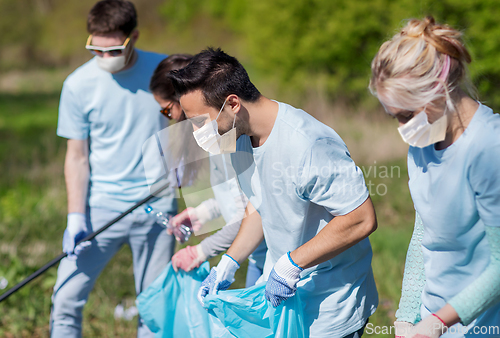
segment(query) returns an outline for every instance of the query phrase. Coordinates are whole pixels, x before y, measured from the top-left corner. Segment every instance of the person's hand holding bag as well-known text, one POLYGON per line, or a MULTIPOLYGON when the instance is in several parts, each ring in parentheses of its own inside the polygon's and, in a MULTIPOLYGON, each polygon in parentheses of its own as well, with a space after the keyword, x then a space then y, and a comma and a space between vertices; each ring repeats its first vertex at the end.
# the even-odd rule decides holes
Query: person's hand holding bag
POLYGON ((199 267, 201 264, 207 260, 206 256, 203 252, 202 248, 200 244, 194 246, 188 246, 182 249, 175 253, 171 260, 173 269, 178 273, 179 268, 187 272, 199 267))
POLYGON ((228 254, 224 254, 221 259, 217 267, 213 267, 210 272, 209 276, 203 281, 200 288, 198 292, 198 299, 203 306, 203 298, 208 294, 216 294, 220 290, 224 290, 228 289, 230 285, 234 282, 234 275, 236 271, 240 266, 239 263, 230 256, 228 254))
POLYGON ((265 294, 266 299, 271 302, 273 307, 277 307, 283 301, 295 295, 297 287, 296 286, 300 279, 299 275, 304 270, 293 261, 290 256, 290 252, 288 252, 280 258, 273 267, 266 285, 265 294))

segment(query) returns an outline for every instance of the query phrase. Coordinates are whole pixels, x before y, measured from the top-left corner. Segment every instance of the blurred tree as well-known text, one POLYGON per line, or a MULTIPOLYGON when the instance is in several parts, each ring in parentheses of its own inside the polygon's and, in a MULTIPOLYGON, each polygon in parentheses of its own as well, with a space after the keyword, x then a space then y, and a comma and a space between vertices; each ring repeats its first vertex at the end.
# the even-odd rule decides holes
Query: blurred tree
POLYGON ((365 94, 371 59, 387 30, 388 0, 355 1, 343 0, 334 1, 324 0, 309 0, 289 2, 282 0, 266 1, 254 1, 249 8, 252 18, 245 21, 249 50, 255 61, 256 66, 265 71, 280 73, 283 83, 294 83, 298 89, 305 89, 312 86, 317 87, 318 81, 335 99, 344 98, 351 100, 356 99, 365 94))
MULTIPOLYGON (((89 0, 0 0, 0 53, 0 71, 45 67, 76 66, 92 57, 84 48, 87 35, 86 28, 86 21, 89 10, 97 1, 89 0)), ((147 32, 146 38, 139 40, 141 45, 145 39, 145 46, 152 43, 148 36, 156 35, 163 36, 164 20, 160 16, 157 8, 164 0, 133 0, 139 15, 139 29, 147 32)))
POLYGON ((500 85, 500 64, 497 59, 500 55, 500 27, 497 23, 497 20, 500 16, 500 8, 498 2, 494 0, 443 0, 445 1, 435 2, 427 1, 429 10, 429 13, 433 13, 436 17, 452 26, 463 30, 466 43, 472 55, 472 63, 470 68, 471 76, 479 91, 480 99, 498 112, 500 107, 500 97, 497 93, 500 85))
POLYGON ((16 1, 8 0, 0 0, 0 67, 4 68, 9 67, 24 67, 34 56, 36 48, 36 43, 39 37, 39 28, 41 23, 39 22, 35 11, 30 0, 20 0, 16 1))
POLYGON ((370 64, 380 45, 401 27, 404 19, 415 17, 420 18, 430 14, 440 21, 464 30, 466 41, 474 58, 471 68, 471 76, 478 86, 481 98, 485 99, 496 108, 500 107, 500 97, 496 97, 495 92, 500 82, 500 64, 497 60, 500 54, 500 27, 494 23, 500 12, 500 8, 495 0, 446 0, 442 1, 386 0, 359 0, 355 1, 343 0, 332 1, 326 0, 306 0, 290 2, 282 0, 256 0, 249 3, 246 22, 245 36, 248 40, 248 52, 252 55, 257 67, 268 72, 277 72, 284 83, 294 85, 303 90, 311 86, 317 87, 318 80, 333 99, 341 98, 358 103, 367 93, 366 89, 370 73, 370 64))
MULTIPOLYGON (((359 104, 369 97, 367 87, 370 74, 370 64, 381 43, 392 35, 405 23, 405 19, 431 14, 438 20, 463 30, 474 60, 471 66, 471 75, 479 90, 480 98, 495 108, 500 108, 500 99, 495 92, 500 83, 500 63, 496 62, 500 51, 500 26, 495 24, 500 11, 496 0, 370 0, 291 0, 134 0, 139 14, 139 27, 142 32, 139 47, 167 53, 180 52, 196 52, 207 45, 220 46, 229 53, 238 56, 253 73, 257 72, 264 78, 277 80, 281 87, 306 95, 310 92, 324 92, 329 98, 359 104)), ((85 24, 87 12, 95 2, 91 0, 0 0, 0 70, 32 67, 77 65, 90 57, 83 48, 86 35, 85 24)))
POLYGON ((429 14, 434 16, 436 20, 464 30, 466 41, 474 59, 470 69, 473 81, 477 84, 481 98, 496 108, 500 108, 500 98, 495 97, 495 90, 500 83, 500 63, 496 62, 500 51, 500 27, 494 23, 500 13, 500 9, 495 0, 444 0, 439 2, 428 0, 335 0, 298 0, 294 1, 278 0, 209 0, 199 3, 194 0, 165 0, 162 13, 169 20, 172 28, 182 30, 198 21, 210 19, 225 23, 227 29, 236 34, 238 40, 243 47, 241 51, 251 65, 265 76, 277 78, 282 87, 306 94, 310 91, 324 91, 332 99, 358 104, 368 97, 367 92, 371 61, 383 41, 390 38, 411 17, 421 18, 429 14))

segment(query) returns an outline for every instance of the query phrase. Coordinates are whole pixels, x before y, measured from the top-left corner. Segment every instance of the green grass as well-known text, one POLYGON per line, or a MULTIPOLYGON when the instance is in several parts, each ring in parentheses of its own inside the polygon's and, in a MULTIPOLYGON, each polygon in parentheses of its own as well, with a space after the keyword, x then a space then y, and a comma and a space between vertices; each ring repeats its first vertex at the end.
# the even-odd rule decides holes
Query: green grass
MULTIPOLYGON (((8 289, 15 285, 61 252, 61 242, 66 220, 66 199, 63 172, 64 153, 66 149, 65 140, 56 136, 57 114, 59 94, 30 94, 22 95, 0 94, 0 166, 2 170, 0 178, 0 275, 9 281, 8 289)), ((115 306, 122 303, 128 306, 134 304, 135 298, 131 253, 128 247, 123 247, 100 276, 84 311, 84 337, 130 337, 136 334, 136 321, 115 320, 113 316, 115 306)), ((0 304, 0 337, 47 337, 49 333, 50 298, 56 278, 56 267, 53 267, 40 277, 29 284, 0 304)), ((243 287, 245 266, 239 273, 235 287, 243 287)), ((192 238, 186 245, 197 244, 205 235, 192 238)), ((216 264, 218 256, 210 262, 216 264)))
MULTIPOLYGON (((371 196, 376 210, 379 228, 370 236, 373 252, 372 266, 379 295, 379 305, 377 311, 370 319, 370 323, 377 326, 393 326, 395 312, 399 301, 406 251, 413 231, 414 211, 407 185, 408 178, 405 158, 396 161, 380 164, 372 164, 371 171, 368 166, 360 165, 363 170, 367 184, 371 189, 371 196)), ((368 337, 393 337, 389 335, 372 335, 364 334, 368 337)))
MULTIPOLYGON (((66 141, 56 136, 57 114, 59 94, 0 95, 0 236, 0 275, 8 279, 10 288, 60 253, 62 236, 66 223, 66 201, 63 168, 66 141)), ((376 165, 377 173, 361 162, 367 183, 372 184, 372 197, 378 215, 379 229, 370 237, 374 253, 373 268, 381 302, 377 311, 370 321, 375 325, 392 325, 399 298, 404 261, 413 226, 413 209, 407 186, 406 164, 404 158, 390 162, 371 164, 376 165), (383 166, 400 168, 399 174, 388 177, 382 173, 383 166)), ((113 314, 115 306, 120 303, 130 306, 135 301, 130 250, 125 246, 117 254, 97 281, 84 312, 84 337, 130 337, 136 334, 136 321, 115 320, 113 314)), ((56 267, 52 269, 0 304, 0 337, 47 337, 50 309, 50 298, 56 277, 56 267)), ((243 287, 246 265, 238 270, 234 287, 243 287)), ((187 244, 194 245, 207 235, 192 237, 187 244)), ((219 261, 217 257, 211 260, 212 265, 219 261)))

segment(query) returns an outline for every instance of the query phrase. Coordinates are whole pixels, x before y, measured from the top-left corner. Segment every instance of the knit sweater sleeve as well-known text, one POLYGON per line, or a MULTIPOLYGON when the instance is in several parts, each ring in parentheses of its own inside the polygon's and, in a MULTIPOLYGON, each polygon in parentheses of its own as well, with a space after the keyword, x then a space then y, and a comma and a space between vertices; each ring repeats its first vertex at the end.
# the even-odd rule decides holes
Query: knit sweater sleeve
POLYGON ((424 227, 421 219, 418 213, 416 213, 414 230, 407 253, 403 279, 401 299, 396 314, 397 321, 407 322, 415 324, 421 320, 420 312, 422 292, 426 282, 423 255, 421 245, 424 233, 424 227))

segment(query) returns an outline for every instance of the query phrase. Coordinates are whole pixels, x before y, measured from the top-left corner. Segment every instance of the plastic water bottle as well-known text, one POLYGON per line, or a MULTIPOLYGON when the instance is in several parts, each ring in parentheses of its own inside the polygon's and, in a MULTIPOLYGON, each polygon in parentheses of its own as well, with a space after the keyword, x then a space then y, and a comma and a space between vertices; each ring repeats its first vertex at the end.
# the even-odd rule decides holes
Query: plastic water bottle
POLYGON ((3 278, 5 277, 0 277, 0 290, 3 289, 4 289, 8 286, 8 282, 7 279, 3 278))
POLYGON ((115 308, 114 314, 114 318, 117 319, 124 319, 128 321, 131 321, 134 317, 138 315, 138 310, 135 305, 128 308, 125 308, 123 304, 118 304, 115 308))
POLYGON ((176 227, 170 224, 171 215, 165 214, 152 208, 150 205, 146 205, 145 210, 147 214, 153 215, 156 219, 157 223, 158 223, 168 229, 170 229, 179 242, 182 243, 186 242, 190 237, 192 233, 192 229, 186 225, 182 224, 178 227, 176 227))

